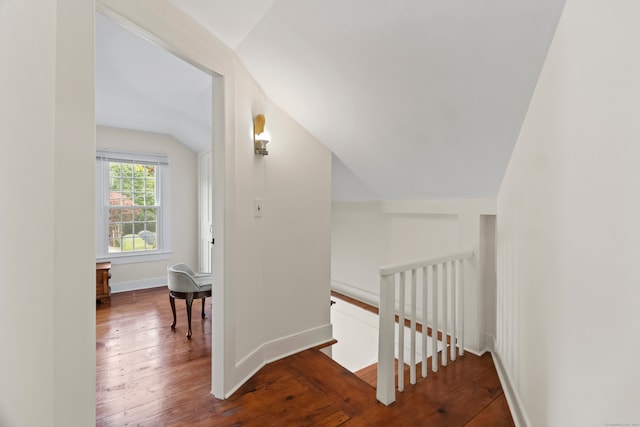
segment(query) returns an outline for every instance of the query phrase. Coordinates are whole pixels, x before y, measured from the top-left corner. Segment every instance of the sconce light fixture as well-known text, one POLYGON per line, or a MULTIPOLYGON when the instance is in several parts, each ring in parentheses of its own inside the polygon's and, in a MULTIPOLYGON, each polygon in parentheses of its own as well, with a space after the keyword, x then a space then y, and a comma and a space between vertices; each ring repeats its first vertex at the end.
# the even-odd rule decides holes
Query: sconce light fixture
POLYGON ((263 114, 258 114, 254 119, 253 123, 254 125, 254 148, 255 154, 262 155, 268 155, 268 152, 266 148, 266 144, 270 141, 270 137, 268 133, 264 129, 266 120, 263 114))

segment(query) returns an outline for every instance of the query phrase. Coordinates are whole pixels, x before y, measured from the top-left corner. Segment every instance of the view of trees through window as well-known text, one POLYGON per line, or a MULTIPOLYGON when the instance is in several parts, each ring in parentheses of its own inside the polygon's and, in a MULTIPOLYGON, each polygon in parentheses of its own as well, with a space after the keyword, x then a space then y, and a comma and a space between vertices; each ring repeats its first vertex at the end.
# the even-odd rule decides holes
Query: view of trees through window
POLYGON ((157 178, 155 165, 129 163, 109 162, 109 228, 109 252, 147 251, 156 249, 157 239, 157 217, 158 211, 157 198, 157 178))

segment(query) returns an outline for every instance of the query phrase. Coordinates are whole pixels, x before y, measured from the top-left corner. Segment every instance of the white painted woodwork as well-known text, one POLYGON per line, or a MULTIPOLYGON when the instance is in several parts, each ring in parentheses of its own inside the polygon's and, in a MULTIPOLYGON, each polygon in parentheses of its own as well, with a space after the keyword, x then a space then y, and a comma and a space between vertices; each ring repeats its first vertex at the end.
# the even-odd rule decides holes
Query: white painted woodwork
POLYGON ((409 352, 410 383, 415 384, 417 380, 416 367, 416 340, 418 317, 422 323, 422 377, 427 375, 426 345, 427 327, 431 324, 432 334, 432 362, 432 370, 437 372, 438 366, 437 342, 438 324, 442 321, 442 340, 441 365, 446 366, 450 355, 451 362, 455 361, 457 356, 457 346, 463 344, 462 337, 464 333, 463 310, 464 285, 460 271, 462 262, 473 256, 472 250, 447 256, 395 265, 380 267, 380 289, 378 379, 376 398, 386 406, 395 401, 394 378, 396 373, 393 360, 395 340, 394 331, 395 312, 396 278, 398 279, 398 322, 397 351, 398 357, 397 380, 397 388, 400 392, 404 391, 404 363, 405 359, 404 336, 406 313, 406 273, 411 275, 409 298, 410 341, 409 352), (421 293, 423 312, 419 314, 417 309, 418 291, 418 270, 422 272, 421 293), (432 315, 430 323, 427 312, 429 287, 431 291, 431 303, 432 315), (439 321, 438 307, 442 307, 442 316, 439 321), (447 338, 450 338, 450 348, 447 347, 447 338), (458 323, 459 312, 462 318, 458 323))
POLYGON ((455 260, 450 262, 451 268, 451 291, 452 311, 451 315, 452 323, 452 341, 450 349, 451 353, 450 356, 452 361, 456 361, 456 352, 457 338, 458 336, 456 326, 457 326, 456 315, 457 317, 456 307, 458 302, 456 296, 456 288, 457 284, 456 279, 456 265, 458 261, 455 260))
POLYGON ((442 264, 457 259, 463 259, 471 257, 473 255, 472 251, 463 252, 429 259, 412 261, 405 263, 400 263, 388 265, 380 268, 380 275, 384 276, 402 272, 426 266, 442 264))
POLYGON ((416 310, 416 278, 417 270, 412 268, 411 273, 411 298, 410 302, 411 306, 411 324, 410 347, 410 383, 415 385, 416 381, 416 325, 417 321, 416 310))
POLYGON ((206 272, 212 272, 212 267, 213 211, 213 189, 212 180, 213 176, 212 167, 213 163, 212 152, 210 151, 199 155, 198 172, 198 186, 199 194, 198 198, 199 208, 199 271, 206 272))
POLYGON ((395 401, 394 354, 393 342, 395 318, 395 312, 394 308, 395 304, 395 277, 390 275, 384 276, 380 275, 380 296, 379 319, 379 337, 385 337, 385 340, 378 339, 377 387, 376 398, 383 404, 388 405, 395 401), (386 341, 389 337, 391 340, 391 345, 386 341))
POLYGON ((404 375, 400 374, 404 371, 404 343, 405 305, 406 300, 405 297, 405 292, 406 276, 404 271, 399 274, 400 279, 399 284, 399 310, 398 333, 398 369, 397 367, 398 375, 398 391, 404 391, 404 375))
MULTIPOLYGON (((427 376, 427 345, 428 329, 426 326, 422 328, 422 356, 421 360, 422 376, 423 378, 427 376)), ((422 271, 422 306, 426 312, 428 305, 428 268, 423 266, 422 271)), ((437 346, 437 338, 432 340, 435 341, 437 346)), ((434 351, 432 354, 436 354, 434 351)), ((424 313, 423 316, 424 319, 424 313)))
MULTIPOLYGON (((378 306, 379 302, 379 267, 403 260, 425 259, 456 252, 461 248, 474 250, 477 262, 464 262, 464 276, 466 285, 464 317, 475 320, 466 324, 464 341, 466 349, 478 354, 485 351, 486 327, 493 327, 487 332, 496 331, 491 323, 474 321, 483 315, 477 307, 483 307, 493 294, 485 291, 491 279, 479 274, 492 259, 485 251, 490 251, 492 247, 480 245, 482 218, 487 215, 493 215, 495 209, 490 202, 483 200, 471 200, 455 201, 404 202, 336 203, 332 204, 332 271, 332 287, 354 297, 378 306)), ((418 314, 424 311, 420 296, 417 305, 418 314)), ((430 302, 427 309, 430 319, 432 314, 430 302)), ((483 311, 491 314, 491 307, 483 311)))
POLYGON ((442 333, 443 345, 442 358, 441 362, 442 366, 447 366, 448 360, 447 342, 449 322, 448 323, 449 315, 448 317, 449 312, 448 307, 449 303, 448 294, 448 262, 446 261, 441 264, 442 278, 441 282, 442 286, 442 314, 443 324, 442 333))
POLYGON ((438 372, 438 363, 437 342, 437 335, 439 322, 438 309, 438 265, 431 265, 428 267, 431 272, 432 306, 432 337, 436 337, 432 341, 432 372, 438 372))
POLYGON ((464 269, 462 265, 462 261, 458 261, 456 265, 458 271, 457 275, 460 285, 459 302, 460 300, 460 330, 463 332, 459 334, 459 351, 460 357, 464 355, 464 297, 465 293, 464 290, 464 286, 463 273, 464 269))

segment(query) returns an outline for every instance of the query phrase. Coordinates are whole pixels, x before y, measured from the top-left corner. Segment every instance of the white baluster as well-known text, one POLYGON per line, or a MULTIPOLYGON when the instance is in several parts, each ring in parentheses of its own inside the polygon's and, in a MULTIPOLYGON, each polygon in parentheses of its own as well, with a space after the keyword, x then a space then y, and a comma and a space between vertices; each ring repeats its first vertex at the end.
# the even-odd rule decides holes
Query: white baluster
POLYGON ((394 349, 395 301, 395 275, 381 276, 380 283, 379 335, 377 377, 377 388, 376 399, 385 405, 389 405, 395 401, 395 382, 394 349))
POLYGON ((427 321, 428 307, 428 268, 423 266, 422 271, 422 317, 422 357, 421 359, 422 375, 423 378, 427 376, 427 351, 428 329, 427 321))
POLYGON ((456 328, 457 324, 457 316, 456 307, 457 303, 456 288, 457 285, 456 280, 456 267, 457 261, 451 261, 451 295, 452 311, 451 316, 452 320, 451 349, 451 361, 456 361, 456 350, 457 338, 458 332, 456 328))
POLYGON ((463 278, 464 264, 464 260, 460 259, 457 264, 458 272, 457 276, 460 284, 459 296, 460 304, 460 331, 459 344, 459 355, 462 356, 464 355, 464 334, 465 330, 464 325, 464 315, 465 309, 464 305, 465 287, 463 278))
POLYGON ((447 346, 448 340, 448 263, 442 263, 442 297, 443 319, 442 337, 443 339, 442 362, 442 366, 447 366, 448 362, 448 350, 447 346))
POLYGON ((416 384, 416 316, 416 284, 416 269, 412 269, 411 272, 412 277, 411 282, 411 330, 410 345, 411 349, 410 358, 410 384, 416 384))
POLYGON ((439 365, 445 366, 464 354, 464 306, 465 286, 463 278, 464 260, 473 256, 473 251, 426 260, 381 267, 380 296, 378 382, 376 396, 385 406, 395 401, 395 376, 397 371, 397 390, 404 391, 404 347, 406 312, 406 292, 407 272, 411 272, 410 307, 410 354, 409 359, 410 381, 413 385, 417 382, 416 364, 417 316, 417 283, 418 269, 422 269, 422 321, 423 325, 422 338, 422 376, 427 377, 427 347, 429 315, 429 297, 431 300, 432 372, 438 371, 439 365), (396 281, 399 285, 398 296, 398 366, 395 370, 395 350, 393 346, 395 342, 396 281), (442 350, 438 355, 438 340, 441 344, 442 350), (442 316, 438 316, 441 309, 442 316))
POLYGON ((399 311, 398 334, 398 366, 397 370, 398 382, 398 391, 404 391, 404 334, 405 312, 405 272, 400 272, 399 293, 399 311))
POLYGON ((439 282, 438 265, 430 265, 431 275, 432 301, 433 324, 432 327, 432 371, 437 373, 439 364, 438 361, 437 343, 438 339, 438 286, 439 282))

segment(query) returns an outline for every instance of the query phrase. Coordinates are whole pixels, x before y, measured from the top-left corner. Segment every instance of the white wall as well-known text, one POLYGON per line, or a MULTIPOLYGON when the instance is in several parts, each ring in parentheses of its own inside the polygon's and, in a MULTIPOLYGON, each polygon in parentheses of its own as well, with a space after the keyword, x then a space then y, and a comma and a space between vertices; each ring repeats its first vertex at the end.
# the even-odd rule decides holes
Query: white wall
POLYGON ((0 250, 0 321, 3 326, 3 349, 0 353, 0 426, 92 425, 95 421, 95 315, 93 229, 94 172, 95 157, 93 114, 93 2, 81 0, 5 0, 0 5, 0 105, 3 154, 0 158, 0 178, 4 184, 0 228, 3 244, 0 250))
POLYGON ((0 107, 4 156, 0 156, 0 178, 5 184, 20 181, 22 185, 7 185, 0 210, 0 234, 4 243, 0 251, 0 280, 3 296, 0 300, 0 321, 5 327, 4 341, 6 346, 1 354, 0 373, 3 385, 0 389, 0 425, 51 425, 54 414, 54 361, 52 357, 54 350, 54 289, 50 284, 50 276, 55 267, 53 252, 54 238, 54 164, 51 160, 55 149, 54 131, 55 123, 55 2, 25 2, 14 0, 0 5, 0 61, 3 65, 0 80, 0 107), (41 390, 39 411, 33 411, 30 397, 33 390, 41 390), (42 257, 32 257, 33 240, 37 241, 37 247, 45 249, 42 257), (39 209, 8 209, 8 206, 28 206, 36 202, 39 209), (36 240, 25 238, 28 230, 38 229, 36 240), (27 303, 33 316, 24 316, 27 303), (28 271, 31 281, 25 286, 25 275, 28 271), (25 22, 33 22, 33 27, 27 26, 25 22), (24 173, 31 168, 32 173, 24 173))
MULTIPOLYGON (((4 326, 3 338, 6 351, 1 352, 0 425, 82 426, 95 424, 95 297, 93 285, 95 255, 93 238, 95 227, 94 205, 95 131, 93 88, 93 44, 94 2, 83 0, 5 0, 0 3, 0 77, 3 144, 0 172, 3 182, 13 185, 20 176, 23 186, 5 185, 0 229, 3 242, 0 273, 3 297, 0 301, 0 320, 4 326), (34 228, 36 237, 24 238, 34 228)), ((236 57, 224 46, 166 4, 154 1, 104 1, 164 40, 187 57, 226 76, 219 90, 226 93, 223 109, 224 123, 216 123, 218 133, 217 189, 225 201, 218 234, 225 238, 214 250, 214 260, 224 250, 225 257, 218 274, 222 274, 216 319, 225 319, 220 358, 215 348, 214 362, 226 369, 216 373, 223 383, 213 387, 223 394, 233 390, 247 373, 269 360, 330 338, 329 311, 329 283, 319 283, 329 275, 329 211, 330 153, 268 102, 255 83, 243 77, 235 81, 236 57), (309 184, 309 193, 298 192, 296 204, 286 197, 292 183, 280 189, 256 178, 270 158, 258 159, 244 149, 251 144, 251 117, 235 113, 236 101, 261 104, 273 119, 273 157, 280 139, 283 148, 301 144, 291 152, 301 158, 301 149, 313 153, 316 159, 283 157, 288 162, 276 163, 281 170, 265 176, 279 184, 280 177, 309 184), (234 214, 245 215, 247 204, 264 189, 265 205, 270 204, 274 213, 286 211, 318 226, 299 234, 289 233, 290 225, 265 217, 255 233, 241 229, 255 218, 244 218, 236 223, 234 214), (250 315, 258 300, 272 299, 271 290, 281 293, 285 302, 276 307, 259 305, 260 334, 256 335, 255 324, 236 324, 236 320, 250 315), (268 232, 287 248, 277 260, 278 254, 262 254, 251 260, 241 250, 255 246, 269 249, 273 243, 264 241, 268 232), (235 348, 252 349, 259 356, 251 359, 254 364, 238 366, 235 348), (299 328, 283 327, 281 317, 295 319, 302 309, 307 317, 299 328), (281 259, 298 256, 302 261, 298 267, 283 267, 281 259), (241 268, 254 272, 247 276, 263 278, 259 283, 235 275, 241 268), (248 296, 247 304, 235 304, 235 293, 248 296), (315 176, 307 176, 303 167, 311 165, 315 176), (275 261, 267 275, 262 275, 268 261, 275 261), (308 277, 321 279, 300 280, 302 268, 308 277), (297 252, 307 250, 311 257, 301 257, 297 252), (301 294, 314 296, 300 301, 301 294), (310 328, 320 332, 308 335, 310 328)), ((223 322, 213 323, 218 334, 223 322)))
MULTIPOLYGON (((398 201, 368 202, 334 202, 332 206, 331 278, 333 289, 377 306, 379 302, 379 268, 384 265, 429 258, 470 250, 475 252, 474 258, 465 264, 465 317, 466 321, 465 346, 477 353, 485 351, 485 326, 483 309, 485 302, 485 283, 481 280, 479 262, 484 257, 480 245, 482 226, 481 215, 495 213, 495 201, 490 199, 470 199, 464 200, 398 201)), ((419 300, 417 311, 421 311, 419 300)))
POLYGON ((497 223, 498 281, 497 354, 512 391, 511 404, 519 402, 521 423, 533 426, 579 426, 628 425, 640 423, 640 408, 638 404, 640 329, 640 271, 637 267, 640 236, 640 199, 637 195, 640 178, 640 121, 637 116, 640 96, 640 26, 636 23, 640 12, 640 2, 629 0, 604 1, 588 0, 568 0, 537 86, 499 194, 497 223))
POLYGON ((112 265, 112 278, 110 282, 112 292, 116 292, 154 285, 166 285, 166 266, 183 261, 196 269, 198 265, 197 254, 198 237, 197 224, 198 218, 197 205, 197 155, 173 137, 167 135, 101 126, 96 127, 96 146, 100 148, 132 152, 165 154, 169 156, 171 185, 170 192, 171 246, 172 253, 170 259, 160 261, 112 265))
POLYGON ((331 259, 331 279, 333 288, 352 295, 372 304, 379 305, 379 267, 388 263, 389 240, 388 231, 389 226, 388 221, 383 213, 379 202, 334 202, 332 206, 331 259))
POLYGON ((331 153, 269 100, 230 50, 168 3, 155 0, 102 0, 107 12, 119 14, 134 22, 147 36, 187 59, 222 75, 222 79, 214 77, 214 175, 214 226, 216 241, 214 251, 213 332, 213 389, 217 396, 228 395, 266 362, 331 339, 331 326, 329 322, 330 220, 330 193, 331 153), (253 116, 264 113, 272 139, 267 157, 254 156, 252 145, 253 116), (253 205, 255 197, 263 197, 264 211, 262 218, 255 218, 253 205), (216 97, 224 92, 224 105, 217 104, 216 97), (216 113, 225 118, 216 122, 216 113))
MULTIPOLYGON (((291 121, 289 116, 272 103, 266 110, 272 127, 272 133, 277 132, 278 138, 274 140, 269 156, 265 159, 265 210, 264 214, 265 240, 265 290, 263 303, 268 309, 268 317, 274 326, 265 334, 268 341, 305 331, 322 334, 331 321, 329 307, 331 248, 331 155, 329 150, 314 139, 306 130, 291 121)), ((332 333, 330 326, 326 332, 332 333)))
POLYGON ((239 363, 239 374, 250 375, 257 361, 274 359, 280 351, 291 352, 300 347, 288 348, 286 343, 278 341, 301 334, 316 342, 331 338, 329 314, 330 266, 330 191, 331 153, 281 110, 268 100, 240 62, 236 66, 237 108, 236 131, 240 142, 236 147, 236 209, 235 214, 238 256, 236 266, 237 284, 235 288, 236 311, 239 315, 235 320, 236 358, 239 363), (269 155, 264 157, 254 155, 252 141, 252 118, 260 112, 266 116, 266 126, 273 138, 268 147, 269 155), (255 197, 263 199, 262 217, 254 216, 254 201, 255 197))

